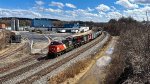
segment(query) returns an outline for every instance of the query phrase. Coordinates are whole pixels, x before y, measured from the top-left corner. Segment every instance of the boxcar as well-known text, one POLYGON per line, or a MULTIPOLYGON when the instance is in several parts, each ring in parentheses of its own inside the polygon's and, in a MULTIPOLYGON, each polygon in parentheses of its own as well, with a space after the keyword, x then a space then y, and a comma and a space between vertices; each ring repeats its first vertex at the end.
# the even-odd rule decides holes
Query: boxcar
POLYGON ((78 48, 81 44, 82 40, 81 36, 77 36, 76 39, 78 41, 76 41, 78 48))
POLYGON ((84 41, 84 44, 88 42, 88 35, 84 35, 83 37, 84 41))
POLYGON ((92 33, 88 34, 88 40, 91 41, 92 39, 92 33))
POLYGON ((92 41, 94 38, 94 31, 92 34, 92 41))

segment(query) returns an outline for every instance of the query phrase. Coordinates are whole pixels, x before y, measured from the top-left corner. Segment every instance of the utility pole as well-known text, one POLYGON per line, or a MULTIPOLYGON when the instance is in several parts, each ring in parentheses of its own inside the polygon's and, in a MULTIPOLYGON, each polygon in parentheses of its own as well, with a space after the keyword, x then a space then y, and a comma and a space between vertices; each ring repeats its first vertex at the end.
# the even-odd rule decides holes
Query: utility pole
POLYGON ((147 24, 149 22, 148 15, 148 11, 146 11, 146 12, 147 24))

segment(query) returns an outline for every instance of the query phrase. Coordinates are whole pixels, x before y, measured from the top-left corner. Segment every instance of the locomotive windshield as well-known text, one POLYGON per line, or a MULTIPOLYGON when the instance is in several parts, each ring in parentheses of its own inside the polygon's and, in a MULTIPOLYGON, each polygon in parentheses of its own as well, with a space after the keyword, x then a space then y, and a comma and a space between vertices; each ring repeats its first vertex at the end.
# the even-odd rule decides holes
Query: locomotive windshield
POLYGON ((59 45, 63 43, 59 42, 54 41, 53 43, 52 41, 50 45, 59 45))

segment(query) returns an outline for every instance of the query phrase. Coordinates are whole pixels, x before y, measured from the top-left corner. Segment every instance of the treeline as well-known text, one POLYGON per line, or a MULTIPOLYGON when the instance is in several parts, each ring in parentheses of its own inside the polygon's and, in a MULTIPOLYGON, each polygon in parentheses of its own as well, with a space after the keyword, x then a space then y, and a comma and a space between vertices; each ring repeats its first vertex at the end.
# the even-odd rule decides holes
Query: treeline
POLYGON ((91 29, 95 28, 93 29, 97 28, 97 29, 104 26, 106 23, 95 22, 91 21, 53 21, 53 26, 56 27, 63 27, 64 24, 69 24, 67 23, 71 24, 75 24, 78 23, 82 26, 87 26, 91 29))
POLYGON ((150 75, 150 26, 146 25, 144 25, 138 22, 131 18, 122 18, 117 21, 115 20, 110 20, 106 29, 106 31, 110 32, 113 35, 119 35, 119 40, 115 51, 114 56, 116 56, 118 60, 122 60, 118 62, 114 61, 112 65, 114 65, 111 72, 113 72, 109 75, 109 79, 110 77, 113 78, 108 80, 110 81, 106 83, 110 84, 113 80, 114 83, 114 79, 116 84, 150 84, 150 79, 149 81, 150 75), (123 68, 122 74, 116 73, 121 71, 121 68, 123 68), (115 67, 116 71, 112 71, 115 67), (115 76, 112 77, 112 74, 113 75, 115 76))
POLYGON ((128 25, 132 24, 133 25, 141 24, 135 20, 134 19, 130 17, 126 18, 123 17, 117 20, 115 19, 111 19, 107 24, 103 25, 104 30, 108 32, 112 35, 114 36, 118 36, 122 33, 120 32, 125 30, 126 28, 127 30, 128 25))
MULTIPOLYGON (((52 21, 53 28, 54 27, 63 27, 64 24, 71 23, 78 23, 84 26, 89 26, 91 30, 93 27, 100 27, 104 25, 105 24, 107 23, 102 23, 90 21, 63 21, 56 19, 48 19, 52 21)), ((29 18, 25 18, 11 17, 2 17, 4 18, 0 18, 0 23, 3 23, 7 25, 5 26, 11 26, 11 20, 14 19, 18 19, 20 24, 20 26, 31 26, 32 21, 33 20, 29 18)))

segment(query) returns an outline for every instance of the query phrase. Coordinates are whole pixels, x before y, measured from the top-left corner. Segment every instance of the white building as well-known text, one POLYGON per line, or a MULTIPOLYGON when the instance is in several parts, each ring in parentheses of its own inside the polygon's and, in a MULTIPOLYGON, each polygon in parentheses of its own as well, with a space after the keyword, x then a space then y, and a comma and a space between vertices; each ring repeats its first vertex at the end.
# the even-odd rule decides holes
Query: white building
POLYGON ((80 26, 77 22, 77 24, 65 24, 63 28, 52 28, 52 31, 55 31, 63 33, 66 32, 77 33, 81 32, 85 32, 89 30, 89 27, 84 26, 80 26))

